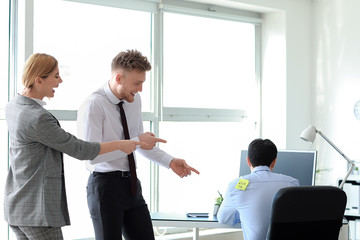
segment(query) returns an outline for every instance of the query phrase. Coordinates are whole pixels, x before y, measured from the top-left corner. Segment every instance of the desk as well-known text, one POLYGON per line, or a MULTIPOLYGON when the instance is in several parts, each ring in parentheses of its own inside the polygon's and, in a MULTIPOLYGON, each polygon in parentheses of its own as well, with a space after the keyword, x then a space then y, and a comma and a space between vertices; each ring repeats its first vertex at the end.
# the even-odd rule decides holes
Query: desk
MULTIPOLYGON (((216 216, 212 216, 210 213, 208 218, 200 217, 196 218, 192 217, 186 217, 186 213, 180 212, 155 212, 151 213, 151 217, 153 226, 158 227, 162 226, 163 227, 176 227, 193 228, 193 240, 199 240, 199 228, 234 228, 232 227, 218 222, 216 216)), ((339 236, 339 240, 349 239, 349 235, 348 224, 347 220, 343 219, 343 225, 340 232, 339 236)), ((236 228, 239 229, 241 228, 236 228)))
POLYGON ((176 227, 193 228, 193 239, 195 240, 199 239, 199 228, 232 228, 232 227, 218 222, 216 217, 209 213, 209 217, 187 217, 186 213, 182 212, 155 212, 151 213, 151 217, 153 226, 158 227, 162 226, 165 227, 176 227))
MULTIPOLYGON (((360 223, 360 175, 350 175, 348 179, 346 181, 343 187, 343 189, 345 192, 347 196, 347 200, 345 214, 344 212, 345 218, 349 221, 350 235, 350 239, 359 239, 360 237, 359 227, 360 223)), ((342 180, 343 179, 339 179, 339 185, 342 180)))

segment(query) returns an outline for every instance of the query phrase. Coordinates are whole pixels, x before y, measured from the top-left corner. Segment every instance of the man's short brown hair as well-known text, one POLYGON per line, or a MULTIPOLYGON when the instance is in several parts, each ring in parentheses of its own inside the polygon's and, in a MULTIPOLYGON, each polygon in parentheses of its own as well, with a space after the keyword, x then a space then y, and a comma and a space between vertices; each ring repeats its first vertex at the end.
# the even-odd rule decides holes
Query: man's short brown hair
POLYGON ((140 51, 134 50, 126 50, 128 51, 123 51, 118 54, 112 61, 111 68, 112 71, 119 69, 123 69, 129 71, 129 72, 134 71, 138 71, 143 72, 151 70, 151 65, 147 58, 148 57, 143 56, 140 51))

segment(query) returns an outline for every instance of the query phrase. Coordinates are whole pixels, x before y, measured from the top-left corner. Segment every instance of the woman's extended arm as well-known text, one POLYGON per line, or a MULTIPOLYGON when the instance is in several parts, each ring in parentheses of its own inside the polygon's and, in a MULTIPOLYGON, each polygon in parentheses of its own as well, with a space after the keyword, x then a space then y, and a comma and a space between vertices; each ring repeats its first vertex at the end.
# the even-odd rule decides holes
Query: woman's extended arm
POLYGON ((119 150, 124 152, 127 154, 129 154, 135 150, 137 145, 143 146, 148 144, 139 141, 127 140, 115 140, 117 141, 112 141, 108 142, 100 143, 100 150, 99 155, 117 150, 119 150))

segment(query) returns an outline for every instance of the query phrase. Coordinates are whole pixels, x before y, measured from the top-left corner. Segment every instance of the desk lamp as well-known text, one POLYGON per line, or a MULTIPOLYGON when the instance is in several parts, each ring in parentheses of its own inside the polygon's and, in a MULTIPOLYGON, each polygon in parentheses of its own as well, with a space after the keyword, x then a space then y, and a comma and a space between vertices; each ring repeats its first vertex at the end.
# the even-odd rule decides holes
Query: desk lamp
POLYGON ((347 156, 330 141, 322 132, 311 125, 310 125, 305 129, 304 129, 300 136, 300 138, 306 141, 313 143, 315 139, 316 135, 316 133, 318 134, 326 140, 338 153, 346 159, 351 166, 345 177, 342 181, 339 187, 341 190, 343 187, 343 186, 351 172, 352 172, 355 165, 347 156))

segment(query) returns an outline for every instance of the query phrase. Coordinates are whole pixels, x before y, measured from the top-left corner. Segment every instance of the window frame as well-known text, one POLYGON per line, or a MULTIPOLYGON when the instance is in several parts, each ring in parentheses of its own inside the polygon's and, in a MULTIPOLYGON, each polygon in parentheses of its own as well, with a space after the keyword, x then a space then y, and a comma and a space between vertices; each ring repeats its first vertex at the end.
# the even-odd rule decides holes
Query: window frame
MULTIPOLYGON (((190 121, 194 122, 197 121, 214 122, 218 121, 229 122, 235 122, 248 121, 248 114, 245 110, 237 109, 184 108, 164 107, 162 98, 163 90, 163 30, 163 14, 167 12, 242 22, 254 24, 255 28, 255 74, 258 91, 258 107, 256 117, 249 120, 254 121, 259 137, 262 133, 261 98, 261 31, 262 17, 261 13, 210 5, 201 3, 187 2, 180 0, 126 0, 122 1, 108 0, 65 0, 63 1, 77 2, 119 8, 144 11, 152 13, 152 55, 150 58, 153 65, 153 69, 151 75, 151 112, 143 112, 143 121, 151 121, 151 131, 158 135, 160 121, 181 121, 185 122, 190 121)), ((10 23, 9 66, 9 79, 8 100, 12 99, 16 94, 18 76, 21 76, 18 67, 19 63, 28 58, 33 52, 33 38, 32 25, 34 21, 34 0, 27 0, 25 4, 24 17, 25 24, 24 35, 25 42, 23 56, 20 56, 18 33, 23 30, 19 28, 19 0, 10 0, 10 23)), ((159 166, 151 162, 150 169, 150 203, 148 203, 151 212, 156 212, 159 208, 159 196, 158 192, 159 186, 159 166)), ((49 111, 61 121, 76 121, 77 117, 77 110, 51 110, 49 111)), ((4 109, 0 109, 0 118, 5 119, 4 109)))

